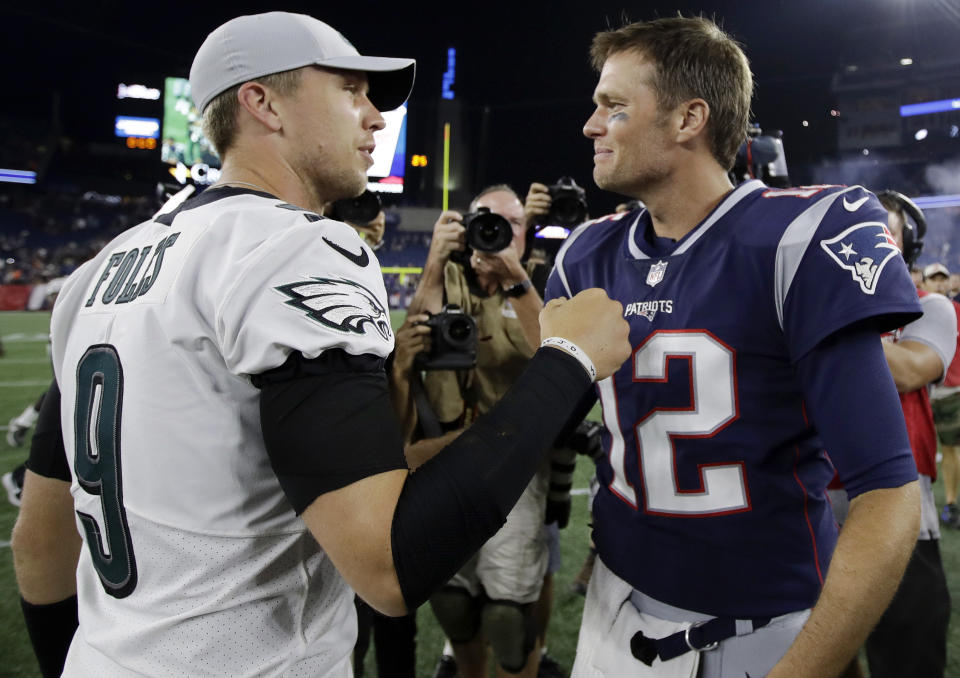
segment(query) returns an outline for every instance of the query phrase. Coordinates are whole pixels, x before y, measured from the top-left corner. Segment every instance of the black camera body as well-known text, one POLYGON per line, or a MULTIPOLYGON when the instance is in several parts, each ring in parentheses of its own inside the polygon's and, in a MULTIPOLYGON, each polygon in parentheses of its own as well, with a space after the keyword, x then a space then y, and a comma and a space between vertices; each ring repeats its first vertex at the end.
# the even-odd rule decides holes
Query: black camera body
POLYGON ((356 197, 337 200, 332 205, 329 216, 338 221, 349 222, 358 226, 365 226, 374 220, 382 209, 382 204, 378 194, 366 189, 362 194, 356 197))
POLYGON ((423 370, 443 370, 470 369, 476 365, 478 341, 478 330, 475 320, 459 307, 453 304, 444 306, 440 313, 432 314, 424 324, 431 328, 431 351, 417 354, 414 359, 415 368, 423 370))
POLYGON ((586 221, 588 213, 585 190, 581 187, 569 176, 560 178, 555 184, 548 186, 548 190, 551 197, 551 205, 543 225, 556 225, 568 228, 572 228, 586 221))
POLYGON ((489 252, 498 252, 508 247, 512 241, 514 236, 512 227, 508 221, 500 215, 492 212, 486 207, 479 207, 476 212, 467 213, 463 217, 462 223, 466 231, 465 236, 466 245, 464 249, 455 251, 450 256, 451 260, 464 266, 468 265, 470 257, 474 251, 489 252))
POLYGON ((738 150, 731 173, 734 185, 753 178, 762 179, 769 187, 784 188, 791 186, 785 155, 781 130, 773 130, 765 134, 757 124, 752 124, 748 130, 747 138, 743 142, 738 150))

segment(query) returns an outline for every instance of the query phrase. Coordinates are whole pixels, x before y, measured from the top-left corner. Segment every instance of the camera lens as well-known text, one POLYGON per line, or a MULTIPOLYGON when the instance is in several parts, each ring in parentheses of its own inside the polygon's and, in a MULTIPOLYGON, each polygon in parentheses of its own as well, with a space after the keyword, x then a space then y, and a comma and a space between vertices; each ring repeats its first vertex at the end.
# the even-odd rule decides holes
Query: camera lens
POLYGON ((513 232, 509 223, 501 215, 481 210, 466 223, 467 233, 467 244, 475 250, 487 252, 496 252, 505 249, 513 239, 513 232))
POLYGON ((376 193, 366 190, 361 195, 354 198, 342 199, 334 202, 329 216, 337 220, 363 225, 367 224, 375 219, 382 208, 380 198, 376 193))
POLYGON ((450 317, 444 329, 445 338, 447 342, 451 347, 460 348, 469 346, 472 342, 472 338, 475 333, 475 325, 471 318, 462 317, 450 317))

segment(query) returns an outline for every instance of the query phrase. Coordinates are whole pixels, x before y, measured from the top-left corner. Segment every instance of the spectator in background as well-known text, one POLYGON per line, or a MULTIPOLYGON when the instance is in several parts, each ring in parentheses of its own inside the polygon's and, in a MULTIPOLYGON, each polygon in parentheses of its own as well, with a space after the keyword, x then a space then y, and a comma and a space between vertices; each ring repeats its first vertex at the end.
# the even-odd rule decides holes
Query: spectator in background
MULTIPOLYGON (((427 261, 409 312, 439 313, 445 304, 456 304, 477 321, 479 338, 476 369, 459 372, 429 371, 424 380, 429 401, 443 430, 457 430, 500 400, 528 363, 539 334, 538 315, 543 303, 522 262, 527 228, 523 202, 507 185, 495 185, 482 190, 470 204, 470 213, 484 207, 506 219, 513 231, 513 239, 501 252, 472 252, 467 262, 451 261, 452 253, 464 250, 466 240, 462 214, 445 210, 436 223, 427 261)), ((431 606, 447 637, 452 641, 458 676, 469 678, 487 675, 487 642, 492 649, 499 675, 537 676, 540 649, 534 622, 534 604, 539 598, 548 563, 548 552, 543 532, 550 465, 546 459, 501 528, 447 585, 431 597, 431 606)), ((441 660, 440 675, 453 667, 441 660)))
POLYGON ((913 282, 915 286, 920 290, 923 286, 923 271, 919 268, 911 265, 910 271, 910 275, 913 282))
MULTIPOLYGON (((940 447, 945 504, 940 514, 940 519, 943 524, 952 528, 960 528, 960 510, 957 506, 958 490, 960 490, 960 350, 955 353, 945 378, 941 383, 934 386, 930 394, 933 416, 940 447)), ((940 263, 933 263, 924 268, 924 290, 930 293, 947 295, 952 277, 946 266, 940 263)), ((954 310, 957 314, 960 324, 960 305, 953 301, 954 310)), ((960 334, 958 334, 958 350, 960 347, 960 334)))
MULTIPOLYGON (((946 662, 946 642, 951 604, 939 548, 939 528, 932 487, 936 477, 936 434, 929 392, 931 386, 942 385, 954 358, 958 342, 958 319, 954 304, 938 293, 919 289, 923 316, 887 336, 883 344, 885 358, 899 393, 908 435, 919 475, 922 494, 921 527, 917 542, 897 592, 865 643, 871 678, 942 678, 946 662)), ((912 265, 922 247, 922 229, 916 227, 904 206, 904 196, 891 190, 878 193, 882 205, 887 209, 889 229, 908 264, 912 265)), ((940 263, 924 268, 924 285, 940 285, 939 277, 946 279, 949 272, 940 263)))

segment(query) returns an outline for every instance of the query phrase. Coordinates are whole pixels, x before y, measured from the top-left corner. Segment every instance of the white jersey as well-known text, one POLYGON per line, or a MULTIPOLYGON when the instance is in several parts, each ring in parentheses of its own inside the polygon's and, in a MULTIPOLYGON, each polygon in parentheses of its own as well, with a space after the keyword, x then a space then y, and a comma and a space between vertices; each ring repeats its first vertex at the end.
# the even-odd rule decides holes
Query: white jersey
POLYGON ((262 193, 219 187, 122 234, 67 280, 52 316, 54 368, 65 405, 61 415, 79 527, 85 542, 77 571, 80 625, 68 655, 64 676, 292 676, 347 675, 356 633, 353 594, 289 505, 270 466, 260 429, 259 394, 249 376, 280 366, 293 351, 312 359, 331 347, 355 354, 387 356, 394 346, 382 276, 375 255, 350 226, 322 218, 262 193))

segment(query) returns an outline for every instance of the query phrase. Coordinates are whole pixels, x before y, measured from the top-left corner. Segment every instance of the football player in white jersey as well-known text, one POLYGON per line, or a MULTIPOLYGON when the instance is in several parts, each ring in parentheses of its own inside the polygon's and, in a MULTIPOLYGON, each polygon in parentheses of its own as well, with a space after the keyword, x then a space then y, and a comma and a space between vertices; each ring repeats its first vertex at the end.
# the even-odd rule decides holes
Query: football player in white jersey
POLYGON ((348 225, 318 216, 323 203, 362 192, 376 132, 385 125, 380 113, 402 104, 413 85, 414 61, 363 56, 335 29, 309 16, 275 12, 230 20, 210 34, 195 56, 190 78, 193 97, 223 164, 220 183, 120 235, 68 280, 54 311, 52 323, 56 382, 40 415, 13 546, 24 614, 44 675, 91 676, 348 676, 356 629, 351 587, 373 607, 393 616, 415 609, 497 530, 593 380, 611 374, 629 354, 622 308, 598 289, 548 306, 541 317, 544 341, 511 395, 435 458, 410 475, 382 364, 394 345, 382 278, 373 252, 348 225))

